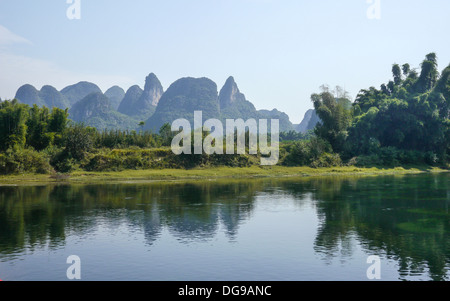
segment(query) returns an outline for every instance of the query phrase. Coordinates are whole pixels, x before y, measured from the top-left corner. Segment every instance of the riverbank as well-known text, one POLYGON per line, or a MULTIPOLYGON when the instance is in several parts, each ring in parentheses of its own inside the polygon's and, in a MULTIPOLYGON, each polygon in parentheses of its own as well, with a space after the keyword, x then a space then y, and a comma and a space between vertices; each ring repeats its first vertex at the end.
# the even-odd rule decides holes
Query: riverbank
POLYGON ((56 175, 45 175, 29 174, 5 176, 0 176, 0 185, 6 185, 60 183, 78 183, 82 184, 104 182, 139 181, 207 180, 224 179, 274 178, 295 177, 349 176, 399 175, 406 174, 449 172, 449 170, 435 167, 425 166, 384 167, 361 168, 352 166, 323 168, 297 167, 284 167, 280 166, 268 167, 260 167, 255 166, 247 168, 229 168, 225 167, 209 168, 199 168, 186 170, 178 169, 160 169, 138 170, 129 170, 113 172, 93 172, 77 171, 70 174, 56 175))

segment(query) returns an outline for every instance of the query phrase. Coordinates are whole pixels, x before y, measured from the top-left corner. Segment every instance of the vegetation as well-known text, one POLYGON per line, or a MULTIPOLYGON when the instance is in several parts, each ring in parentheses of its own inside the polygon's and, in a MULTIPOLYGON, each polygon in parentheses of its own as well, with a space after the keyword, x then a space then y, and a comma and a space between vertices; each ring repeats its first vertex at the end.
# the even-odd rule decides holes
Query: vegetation
MULTIPOLYGON (((323 146, 319 147, 320 153, 332 152, 348 164, 362 166, 395 166, 407 164, 420 164, 448 166, 450 159, 450 66, 446 67, 440 76, 437 67, 437 55, 431 52, 426 57, 421 66, 421 71, 420 75, 406 63, 401 67, 395 63, 392 68, 393 80, 386 84, 381 85, 380 91, 373 87, 361 91, 352 105, 345 92, 339 91, 334 94, 324 87, 321 94, 313 94, 311 98, 321 122, 315 129, 316 139, 320 139, 329 144, 328 148, 323 146)), ((319 158, 308 152, 311 148, 311 142, 302 142, 291 146, 285 163, 294 164, 310 164, 319 158)), ((329 155, 326 161, 332 164, 339 164, 340 160, 336 156, 334 161, 329 155)))
MULTIPOLYGON (((437 56, 432 53, 427 55, 421 66, 420 74, 407 64, 402 65, 394 64, 392 68, 393 79, 378 89, 372 87, 367 90, 361 90, 353 104, 345 90, 338 87, 332 91, 324 85, 320 94, 313 94, 311 98, 320 121, 313 132, 302 134, 293 131, 281 133, 279 166, 308 166, 312 168, 327 168, 341 166, 371 167, 382 166, 426 165, 448 167, 450 162, 450 65, 439 74, 437 67, 437 56)), ((136 121, 135 127, 140 131, 105 130, 101 131, 69 120, 68 110, 26 105, 14 100, 0 102, 0 174, 35 173, 66 173, 75 171, 90 172, 157 169, 186 169, 208 167, 234 167, 247 168, 260 163, 259 155, 174 155, 169 148, 174 135, 169 124, 163 124, 158 133, 144 131, 146 123, 136 121)), ((202 90, 208 99, 210 92, 202 90)), ((213 91, 216 85, 210 83, 213 91)))

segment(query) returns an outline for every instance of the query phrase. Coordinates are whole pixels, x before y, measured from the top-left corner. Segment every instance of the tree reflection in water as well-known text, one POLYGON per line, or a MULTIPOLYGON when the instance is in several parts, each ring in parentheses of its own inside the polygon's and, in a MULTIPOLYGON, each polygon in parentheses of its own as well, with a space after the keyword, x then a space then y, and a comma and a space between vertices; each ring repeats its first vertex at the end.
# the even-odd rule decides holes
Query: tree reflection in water
POLYGON ((221 226, 229 240, 233 242, 239 234, 239 225, 251 219, 255 206, 260 196, 278 197, 284 194, 294 200, 298 207, 313 205, 316 209, 320 221, 313 249, 326 260, 350 257, 354 251, 352 242, 355 238, 367 253, 383 255, 398 262, 401 277, 427 272, 432 280, 447 280, 450 261, 449 223, 450 183, 448 174, 427 175, 409 176, 365 177, 358 178, 336 177, 308 179, 261 180, 178 183, 152 183, 85 185, 63 185, 0 187, 0 261, 6 261, 27 250, 32 252, 36 247, 48 246, 51 250, 63 247, 69 235, 87 235, 102 224, 112 229, 125 225, 132 231, 142 231, 149 246, 159 239, 164 229, 181 242, 202 241, 213 239, 221 226))

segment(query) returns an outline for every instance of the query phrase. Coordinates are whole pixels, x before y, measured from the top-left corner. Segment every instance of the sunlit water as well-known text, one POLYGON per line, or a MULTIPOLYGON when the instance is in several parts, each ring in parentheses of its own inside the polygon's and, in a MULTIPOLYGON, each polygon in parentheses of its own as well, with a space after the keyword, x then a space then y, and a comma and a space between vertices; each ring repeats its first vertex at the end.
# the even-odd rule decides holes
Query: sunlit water
POLYGON ((450 280, 450 230, 450 174, 393 177, 337 178, 235 181, 208 181, 189 183, 123 183, 95 185, 65 185, 0 187, 0 280, 67 280, 66 272, 70 265, 66 261, 69 255, 77 255, 81 260, 81 280, 201 281, 206 280, 242 281, 367 280, 368 256, 377 255, 381 260, 381 280, 450 280))

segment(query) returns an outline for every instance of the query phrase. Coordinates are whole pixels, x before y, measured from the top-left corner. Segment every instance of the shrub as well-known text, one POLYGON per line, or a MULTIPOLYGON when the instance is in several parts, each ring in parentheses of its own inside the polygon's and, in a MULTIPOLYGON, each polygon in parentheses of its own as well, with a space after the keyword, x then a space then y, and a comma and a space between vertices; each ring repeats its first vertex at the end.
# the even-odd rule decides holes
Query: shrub
POLYGON ((364 167, 377 166, 382 165, 383 162, 377 154, 372 154, 370 155, 363 155, 356 158, 356 163, 355 165, 359 167, 364 167))
POLYGON ((401 152, 396 148, 394 147, 384 147, 380 149, 380 158, 382 161, 382 165, 394 166, 399 164, 399 160, 401 152))
POLYGON ((122 161, 120 157, 109 154, 95 154, 88 160, 87 164, 86 164, 82 166, 85 170, 90 171, 116 171, 122 169, 122 161))
POLYGON ((94 146, 94 136, 95 130, 91 128, 86 127, 81 124, 76 124, 66 129, 64 142, 65 149, 69 153, 71 157, 77 160, 81 160, 85 158, 86 154, 92 150, 94 146))
POLYGON ((290 166, 300 166, 309 165, 311 162, 311 151, 310 147, 306 141, 300 141, 295 143, 294 143, 286 147, 286 150, 288 154, 283 158, 282 163, 283 165, 290 166))
POLYGON ((317 160, 325 153, 331 153, 332 150, 330 144, 323 140, 313 135, 310 140, 304 140, 285 146, 287 154, 282 160, 282 164, 288 166, 306 166, 317 160))
POLYGON ((333 167, 340 166, 342 165, 342 161, 339 155, 340 154, 337 154, 323 153, 319 158, 315 160, 311 163, 311 167, 315 168, 324 167, 333 167))
POLYGON ((49 158, 45 153, 39 153, 32 149, 24 149, 17 148, 13 149, 9 149, 4 153, 0 155, 0 173, 4 175, 22 173, 31 173, 48 174, 52 172, 53 170, 52 166, 50 165, 49 158))
POLYGON ((424 155, 424 160, 426 164, 432 165, 436 165, 438 163, 439 159, 437 155, 435 153, 431 152, 426 152, 424 155))
POLYGON ((424 153, 414 150, 409 150, 407 151, 403 151, 400 156, 400 161, 405 164, 420 164, 424 162, 424 153))

